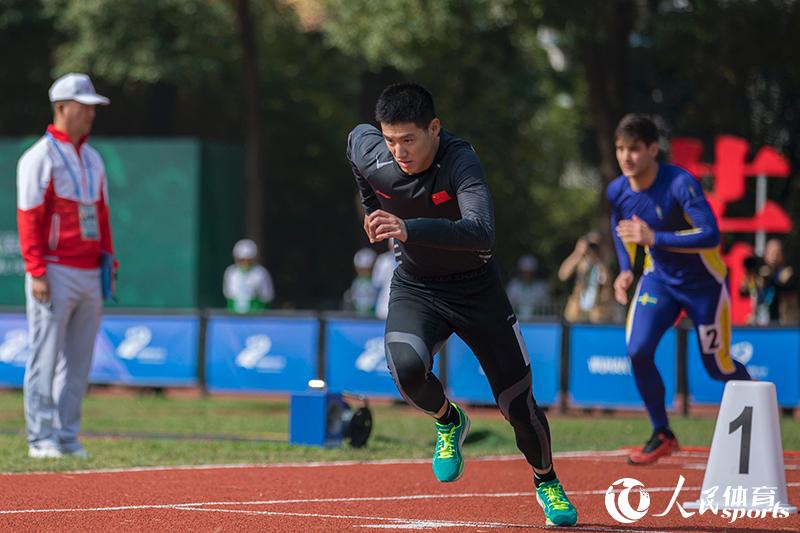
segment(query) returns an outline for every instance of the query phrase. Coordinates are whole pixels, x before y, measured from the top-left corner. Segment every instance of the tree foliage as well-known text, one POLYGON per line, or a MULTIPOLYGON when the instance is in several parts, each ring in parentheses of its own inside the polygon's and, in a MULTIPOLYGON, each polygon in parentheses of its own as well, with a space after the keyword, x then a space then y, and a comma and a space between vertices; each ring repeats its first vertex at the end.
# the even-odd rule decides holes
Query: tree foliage
MULTIPOLYGON (((508 272, 520 253, 535 252, 547 274, 553 273, 578 236, 602 221, 601 186, 565 187, 564 175, 598 170, 606 181, 617 172, 610 138, 617 119, 628 110, 656 114, 669 133, 702 137, 709 144, 715 134, 736 133, 755 145, 773 144, 789 156, 794 169, 800 168, 800 69, 794 68, 796 50, 800 48, 800 2, 787 0, 611 0, 604 2, 565 0, 270 0, 250 2, 256 50, 254 85, 258 111, 248 111, 235 0, 162 0, 153 3, 122 0, 5 0, 0 6, 0 45, 10 52, 0 64, 0 130, 7 136, 41 132, 50 111, 42 97, 53 76, 72 70, 88 70, 115 103, 98 115, 97 132, 114 135, 188 135, 244 143, 246 117, 256 113, 264 132, 259 144, 264 161, 265 258, 276 279, 279 297, 298 305, 334 305, 351 278, 351 254, 365 242, 357 215, 353 180, 343 156, 346 134, 355 123, 370 120, 377 93, 388 83, 411 78, 431 88, 445 127, 473 143, 483 163, 494 197, 500 234, 498 256, 508 272)), ((771 185, 771 198, 779 197, 797 220, 800 183, 793 177, 771 185)))
POLYGON ((112 82, 146 82, 197 83, 226 71, 226 66, 238 58, 239 50, 236 44, 235 10, 230 2, 195 0, 160 0, 156 2, 141 2, 122 0, 43 0, 44 14, 54 19, 56 29, 61 32, 64 41, 55 49, 55 61, 60 71, 74 70, 91 72, 112 82))
MULTIPOLYGON (((547 260, 541 262, 546 275, 554 273, 557 258, 567 253, 575 238, 590 225, 598 197, 596 190, 564 190, 559 181, 568 163, 580 161, 581 125, 586 110, 581 106, 583 85, 574 73, 554 72, 538 39, 536 3, 515 1, 458 0, 437 2, 406 0, 381 5, 365 0, 324 0, 326 17, 322 29, 328 42, 365 61, 374 69, 389 65, 402 73, 402 77, 420 81, 433 92, 444 126, 474 144, 483 164, 493 192, 499 235, 499 256, 510 271, 519 254, 532 252, 547 260)), ((373 102, 379 94, 369 94, 373 102)))

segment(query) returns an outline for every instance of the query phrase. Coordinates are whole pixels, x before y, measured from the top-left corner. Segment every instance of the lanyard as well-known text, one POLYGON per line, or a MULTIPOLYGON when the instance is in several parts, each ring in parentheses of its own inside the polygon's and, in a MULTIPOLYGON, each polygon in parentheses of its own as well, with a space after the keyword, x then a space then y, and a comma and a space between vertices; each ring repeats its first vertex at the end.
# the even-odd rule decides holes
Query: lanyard
MULTIPOLYGON (((82 198, 78 179, 76 174, 70 163, 61 149, 58 143, 49 132, 46 135, 53 146, 61 157, 66 167, 68 172, 72 179, 73 185, 75 189, 75 194, 81 202, 82 198)), ((86 169, 88 178, 89 197, 90 201, 94 196, 93 189, 93 178, 90 165, 85 162, 79 153, 79 159, 83 164, 86 169)))

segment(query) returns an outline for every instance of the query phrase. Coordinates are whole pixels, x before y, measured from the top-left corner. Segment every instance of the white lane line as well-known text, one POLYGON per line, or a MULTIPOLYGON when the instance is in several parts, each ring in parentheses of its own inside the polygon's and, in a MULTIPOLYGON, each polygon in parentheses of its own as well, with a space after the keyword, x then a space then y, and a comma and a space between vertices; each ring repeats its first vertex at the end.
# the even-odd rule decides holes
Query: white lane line
POLYGON ((43 513, 93 512, 149 509, 199 507, 206 506, 233 506, 256 505, 302 504, 325 503, 337 503, 381 501, 423 500, 441 498, 475 498, 484 497, 488 498, 519 497, 530 497, 533 493, 525 492, 516 492, 512 493, 484 493, 408 495, 381 497, 355 497, 333 498, 284 499, 249 501, 233 501, 199 502, 141 505, 123 506, 112 506, 88 508, 36 509, 0 510, 0 514, 43 513))
MULTIPOLYGON (((533 492, 506 492, 502 493, 469 493, 405 495, 376 497, 309 498, 305 499, 283 499, 240 501, 219 501, 119 506, 111 506, 83 508, 37 509, 14 509, 0 510, 0 515, 35 513, 53 513, 96 512, 157 509, 178 509, 191 507, 214 506, 274 505, 287 504, 342 503, 352 503, 376 501, 403 501, 460 498, 500 498, 529 497, 533 496, 533 492)), ((574 497, 583 496, 606 495, 607 489, 570 491, 569 495, 574 497)), ((648 487, 647 492, 674 492, 675 486, 648 487)), ((701 491, 701 486, 684 486, 681 491, 701 491)), ((800 482, 788 482, 787 487, 800 487, 800 482)))
MULTIPOLYGON (((231 506, 297 504, 376 502, 387 501, 405 501, 458 498, 497 498, 532 497, 534 492, 507 492, 503 493, 480 493, 434 494, 407 495, 376 497, 309 498, 305 499, 283 499, 240 501, 218 501, 122 506, 110 506, 87 508, 35 509, 0 510, 0 514, 45 513, 92 512, 171 508, 179 508, 205 506, 231 506)), ((607 490, 590 490, 586 491, 570 491, 570 496, 584 496, 605 494, 607 490)), ((650 492, 660 492, 673 491, 675 487, 653 487, 646 489, 650 492)), ((684 487, 683 490, 700 490, 700 487, 684 487)))
MULTIPOLYGON (((346 461, 287 463, 253 464, 227 464, 215 465, 211 464, 139 467, 125 468, 114 468, 91 470, 16 472, 0 472, 0 476, 45 475, 56 475, 63 474, 76 475, 99 474, 134 473, 143 472, 232 469, 304 468, 341 467, 359 465, 393 465, 426 464, 430 463, 430 458, 424 459, 394 459, 359 461, 350 460, 346 461)), ((557 452, 553 454, 554 458, 593 458, 627 456, 630 452, 626 450, 609 450, 607 451, 581 451, 557 452)), ((519 461, 525 461, 521 455, 501 455, 497 456, 467 457, 469 462, 519 461)))
MULTIPOLYGON (((350 515, 336 515, 332 514, 266 511, 231 510, 227 509, 206 509, 202 507, 179 508, 185 510, 212 512, 237 513, 251 515, 286 516, 310 518, 325 518, 355 520, 366 520, 391 522, 394 524, 372 524, 356 525, 352 527, 365 528, 396 529, 429 529, 449 527, 519 528, 533 528, 551 531, 559 528, 547 527, 542 525, 494 522, 452 521, 429 519, 420 519, 350 515)), ((646 529, 618 528, 597 526, 579 527, 570 527, 569 531, 585 531, 631 533, 668 533, 646 529)))
MULTIPOLYGON (((410 524, 420 522, 424 522, 436 527, 486 527, 490 528, 509 527, 535 527, 528 524, 517 524, 488 522, 454 521, 384 517, 314 513, 271 511, 239 510, 227 509, 209 509, 201 507, 181 507, 182 510, 210 512, 233 513, 252 515, 285 516, 311 518, 324 518, 358 520, 386 521, 404 524, 410 524)), ((361 527, 372 527, 370 526, 358 526, 361 527)))
MULTIPOLYGON (((31 509, 20 509, 0 510, 0 514, 49 513, 94 512, 152 509, 176 509, 189 507, 263 505, 332 503, 347 503, 393 501, 405 501, 462 498, 498 498, 533 497, 533 492, 506 492, 504 493, 473 493, 405 495, 378 497, 352 497, 330 498, 284 499, 245 501, 220 501, 139 505, 123 506, 110 506, 87 508, 31 509)), ((607 490, 590 490, 586 491, 570 491, 570 496, 588 496, 605 494, 607 490)), ((673 491, 675 487, 648 487, 648 492, 662 492, 673 491)), ((700 490, 700 487, 683 487, 683 490, 700 490)))

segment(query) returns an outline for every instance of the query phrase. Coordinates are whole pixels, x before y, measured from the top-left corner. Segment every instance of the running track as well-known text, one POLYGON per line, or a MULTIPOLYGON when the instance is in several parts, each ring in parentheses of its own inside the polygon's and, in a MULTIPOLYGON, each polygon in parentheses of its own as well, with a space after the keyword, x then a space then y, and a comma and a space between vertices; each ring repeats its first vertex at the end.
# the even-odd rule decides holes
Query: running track
MULTIPOLYGON (((359 463, 322 463, 188 467, 22 474, 0 474, 0 531, 288 531, 292 532, 331 531, 369 532, 386 530, 493 531, 500 529, 532 531, 545 530, 543 515, 534 499, 528 465, 516 457, 469 459, 463 479, 453 484, 435 482, 428 461, 402 461, 359 463)), ((709 515, 684 519, 675 507, 666 517, 651 516, 666 509, 680 473, 687 479, 678 502, 697 500, 707 456, 703 451, 683 452, 651 467, 632 467, 625 464, 623 451, 556 454, 556 470, 580 512, 579 527, 571 530, 604 532, 705 531, 800 531, 800 514, 781 519, 741 519, 730 525, 729 520, 709 515), (604 502, 607 487, 622 476, 642 480, 652 497, 649 515, 630 526, 617 523, 607 513, 604 502)), ((800 505, 800 455, 786 454, 790 502, 800 505)))

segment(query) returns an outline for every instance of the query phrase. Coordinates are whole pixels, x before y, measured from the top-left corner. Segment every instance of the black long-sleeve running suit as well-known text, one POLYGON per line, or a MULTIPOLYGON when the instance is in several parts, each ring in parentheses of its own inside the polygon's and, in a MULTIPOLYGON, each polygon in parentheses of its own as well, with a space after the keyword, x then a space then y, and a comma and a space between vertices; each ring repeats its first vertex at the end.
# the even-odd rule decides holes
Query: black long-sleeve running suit
POLYGON ((442 385, 432 371, 434 356, 453 332, 460 336, 476 355, 487 377, 500 410, 513 427, 518 447, 532 466, 539 470, 547 470, 552 463, 549 427, 545 416, 533 399, 530 362, 517 320, 507 297, 492 256, 495 234, 493 205, 478 157, 469 143, 442 130, 438 149, 431 166, 423 172, 413 175, 404 174, 393 158, 380 131, 372 126, 363 124, 356 127, 348 137, 347 156, 351 164, 366 214, 382 209, 404 220, 408 236, 406 242, 398 242, 395 249, 399 264, 392 281, 385 337, 387 361, 399 391, 409 403, 433 415, 444 406, 446 399, 442 385))

